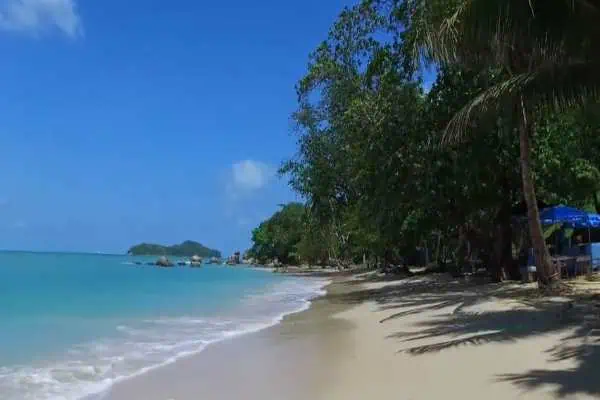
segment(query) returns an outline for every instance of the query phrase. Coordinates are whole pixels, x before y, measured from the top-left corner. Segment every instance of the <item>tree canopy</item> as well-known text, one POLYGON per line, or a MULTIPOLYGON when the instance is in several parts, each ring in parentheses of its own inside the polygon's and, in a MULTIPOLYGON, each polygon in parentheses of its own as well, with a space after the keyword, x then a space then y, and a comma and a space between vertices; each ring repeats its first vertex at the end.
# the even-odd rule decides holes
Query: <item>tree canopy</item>
POLYGON ((254 250, 268 258, 288 259, 292 253, 297 261, 312 262, 325 258, 342 266, 365 259, 377 266, 398 265, 417 254, 427 254, 426 260, 442 265, 451 263, 458 267, 476 258, 498 279, 517 275, 517 254, 532 245, 543 267, 540 271, 542 285, 551 285, 554 276, 545 261, 547 252, 537 214, 538 199, 547 204, 566 203, 583 207, 600 207, 600 159, 598 155, 600 111, 597 102, 596 69, 599 1, 552 1, 547 3, 510 0, 364 0, 357 5, 343 10, 326 38, 309 57, 308 70, 297 86, 298 108, 292 117, 298 146, 296 155, 283 163, 280 173, 289 179, 290 186, 305 199, 305 205, 294 204, 298 223, 287 233, 272 218, 253 232, 254 250), (529 235, 513 219, 513 210, 525 204, 528 211, 529 235), (435 81, 425 85, 424 67, 435 69, 435 81))
POLYGON ((301 239, 304 231, 305 207, 299 203, 291 203, 284 206, 271 217, 262 223, 252 233, 253 247, 247 252, 247 256, 254 258, 262 262, 271 261, 276 259, 283 263, 289 264, 297 262, 297 246, 301 239))

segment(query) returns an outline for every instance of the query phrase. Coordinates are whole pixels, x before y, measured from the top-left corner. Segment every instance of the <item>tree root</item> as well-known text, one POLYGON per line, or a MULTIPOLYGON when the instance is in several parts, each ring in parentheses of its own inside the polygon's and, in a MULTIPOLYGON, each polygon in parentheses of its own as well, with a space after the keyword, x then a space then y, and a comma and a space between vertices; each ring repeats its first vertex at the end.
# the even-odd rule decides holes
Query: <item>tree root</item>
POLYGON ((543 296, 559 296, 570 295, 574 293, 574 289, 570 286, 560 280, 556 280, 551 282, 552 283, 545 284, 538 280, 538 285, 540 292, 543 296))

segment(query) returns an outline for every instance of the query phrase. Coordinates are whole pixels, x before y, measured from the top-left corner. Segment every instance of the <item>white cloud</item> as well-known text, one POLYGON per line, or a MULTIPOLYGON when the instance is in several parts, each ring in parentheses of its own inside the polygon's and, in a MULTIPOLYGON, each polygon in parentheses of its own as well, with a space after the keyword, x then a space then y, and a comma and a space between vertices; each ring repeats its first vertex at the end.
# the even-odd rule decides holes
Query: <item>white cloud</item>
POLYGON ((58 29, 68 36, 75 37, 82 33, 81 21, 77 11, 76 0, 0 0, 0 29, 10 31, 29 33, 37 33, 51 28, 58 29))
POLYGON ((275 169, 268 165, 259 161, 245 160, 240 162, 233 164, 232 168, 233 176, 233 188, 240 190, 247 190, 249 191, 258 190, 266 186, 275 174, 275 169))
POLYGON ((261 202, 263 191, 272 181, 276 173, 276 168, 263 162, 254 160, 243 160, 233 164, 227 173, 224 186, 225 192, 225 200, 223 204, 223 212, 225 216, 232 223, 243 229, 248 229, 255 219, 253 216, 255 212, 254 207, 261 202))

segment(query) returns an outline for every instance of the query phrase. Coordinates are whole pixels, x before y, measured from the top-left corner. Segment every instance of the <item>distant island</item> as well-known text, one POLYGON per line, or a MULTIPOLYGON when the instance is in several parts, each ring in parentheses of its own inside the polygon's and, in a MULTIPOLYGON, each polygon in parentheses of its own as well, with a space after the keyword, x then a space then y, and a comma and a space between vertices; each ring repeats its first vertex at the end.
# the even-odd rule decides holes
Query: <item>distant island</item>
POLYGON ((190 257, 196 255, 203 257, 212 257, 221 258, 221 252, 217 250, 211 249, 197 242, 191 241, 186 241, 178 245, 166 246, 155 244, 144 243, 131 247, 128 252, 129 255, 141 255, 164 256, 169 256, 190 257))

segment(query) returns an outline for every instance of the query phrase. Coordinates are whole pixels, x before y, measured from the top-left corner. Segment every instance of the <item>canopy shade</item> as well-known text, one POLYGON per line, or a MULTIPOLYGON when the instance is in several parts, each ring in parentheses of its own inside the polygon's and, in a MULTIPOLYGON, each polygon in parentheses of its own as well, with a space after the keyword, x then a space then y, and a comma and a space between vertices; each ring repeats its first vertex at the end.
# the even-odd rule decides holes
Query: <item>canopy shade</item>
POLYGON ((573 228, 596 228, 600 227, 600 215, 596 214, 590 214, 584 211, 575 208, 563 206, 557 206, 544 209, 540 214, 540 218, 543 225, 561 224, 565 224, 573 228))

